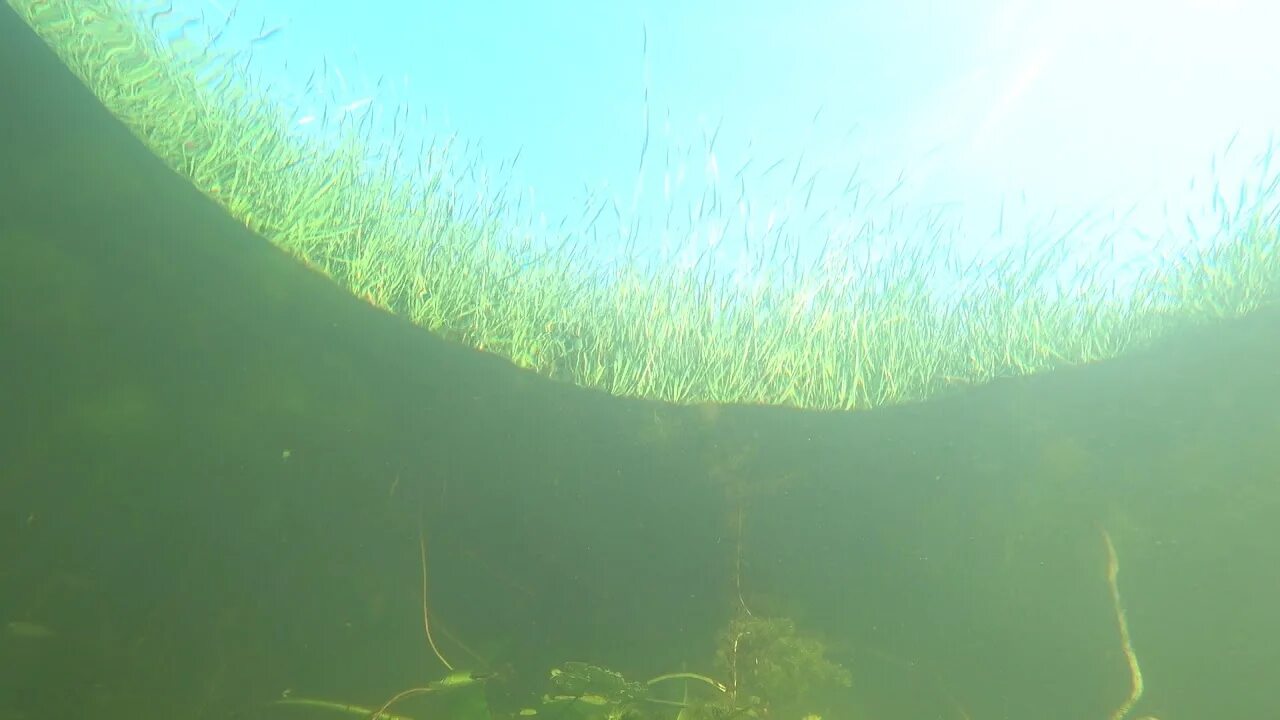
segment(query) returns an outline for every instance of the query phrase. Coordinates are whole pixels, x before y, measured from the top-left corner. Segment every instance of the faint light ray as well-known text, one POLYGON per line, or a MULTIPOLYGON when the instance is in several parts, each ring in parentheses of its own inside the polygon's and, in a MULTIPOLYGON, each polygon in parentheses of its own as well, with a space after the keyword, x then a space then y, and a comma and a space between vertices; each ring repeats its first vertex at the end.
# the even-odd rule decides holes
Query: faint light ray
POLYGON ((1060 46, 1044 45, 1023 65, 983 117, 973 135, 971 146, 975 152, 981 153, 989 149, 991 141, 1000 127, 1016 110, 1020 103, 1041 76, 1045 68, 1057 53, 1060 46))

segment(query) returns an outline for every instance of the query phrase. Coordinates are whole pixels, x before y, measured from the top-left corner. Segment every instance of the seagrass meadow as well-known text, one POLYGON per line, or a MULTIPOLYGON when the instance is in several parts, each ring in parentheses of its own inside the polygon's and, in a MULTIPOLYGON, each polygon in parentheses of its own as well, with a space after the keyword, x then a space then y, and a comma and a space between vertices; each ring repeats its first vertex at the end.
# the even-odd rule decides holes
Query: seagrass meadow
MULTIPOLYGON (((708 263, 669 267, 642 255, 602 267, 577 235, 527 238, 510 207, 471 202, 449 185, 469 168, 425 151, 421 176, 367 162, 359 125, 340 143, 311 147, 282 132, 273 108, 217 58, 172 58, 148 39, 168 16, 123 14, 106 2, 0 4, 0 719, 483 720, 1251 720, 1274 715, 1280 599, 1280 485, 1280 309, 1273 303, 1274 193, 1265 181, 1235 200, 1208 199, 1222 214, 1222 241, 1150 271, 1129 297, 1082 271, 1083 300, 1047 291, 1065 242, 973 272, 960 297, 931 297, 932 267, 950 259, 918 244, 856 276, 845 261, 757 262, 771 280, 746 292, 708 263)), ((776 235, 777 256, 786 257, 799 241, 776 235)))
MULTIPOLYGON (((1034 238, 998 259, 969 265, 958 277, 960 289, 939 297, 937 275, 955 265, 943 227, 921 227, 922 238, 895 248, 888 260, 872 261, 866 249, 889 230, 867 219, 851 218, 857 231, 833 238, 819 255, 799 263, 800 242, 779 228, 747 241, 755 248, 746 284, 702 257, 690 264, 633 253, 603 265, 587 249, 602 231, 599 211, 587 225, 554 237, 523 234, 499 186, 472 199, 453 182, 470 169, 443 141, 410 148, 400 139, 367 138, 367 116, 334 121, 332 145, 291 136, 287 116, 246 74, 245 59, 200 47, 174 50, 162 45, 152 31, 171 20, 172 8, 162 5, 134 14, 112 0, 38 0, 10 3, 110 110, 161 159, 248 228, 366 301, 452 341, 509 359, 518 366, 616 395, 680 403, 753 404, 855 410, 925 399, 953 388, 1112 358, 1186 325, 1243 315, 1270 301, 1280 273, 1277 233, 1280 199, 1267 156, 1259 185, 1232 202, 1206 197, 1221 216, 1218 238, 1146 268, 1131 286, 1117 292, 1107 270, 1090 261, 1065 280, 1067 249, 1080 236, 1124 231, 1082 221, 1059 237, 1034 238)), ((709 186, 693 222, 718 222, 733 200, 709 186)))

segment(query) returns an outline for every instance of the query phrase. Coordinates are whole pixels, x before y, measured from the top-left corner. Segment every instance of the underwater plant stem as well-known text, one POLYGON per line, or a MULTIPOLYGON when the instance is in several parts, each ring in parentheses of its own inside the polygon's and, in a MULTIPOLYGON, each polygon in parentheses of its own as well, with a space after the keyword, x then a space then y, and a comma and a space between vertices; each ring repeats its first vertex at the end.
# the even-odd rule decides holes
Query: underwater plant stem
POLYGON ((1106 546, 1108 558, 1107 578, 1123 651, 1128 665, 1131 683, 1129 697, 1110 716, 1111 720, 1123 720, 1142 697, 1144 690, 1144 682, 1137 655, 1133 648, 1126 615, 1119 592, 1117 578, 1119 570, 1118 556, 1109 533, 1105 528, 1101 531, 1106 546))
POLYGON ((381 720, 385 718, 397 718, 387 713, 387 710, 396 703, 406 698, 433 692, 434 688, 427 686, 428 687, 412 688, 398 693, 385 702, 381 707, 369 716, 369 720, 381 720))
POLYGON ((744 511, 741 498, 739 501, 737 517, 737 522, 735 568, 735 588, 740 606, 748 617, 754 617, 745 601, 742 590, 742 563, 743 533, 743 523, 744 511))
POLYGON ((646 684, 650 686, 664 681, 681 679, 686 680, 695 680, 709 685, 713 687, 721 693, 727 693, 728 689, 725 685, 709 677, 695 673, 687 672, 678 672, 661 675, 648 680, 646 684))
POLYGON ((318 708, 342 713, 370 718, 377 720, 409 720, 403 716, 393 715, 380 710, 375 713, 371 709, 360 706, 342 702, 308 698, 284 698, 273 703, 274 705, 318 708))
POLYGON ((422 608, 424 631, 430 648, 438 659, 450 672, 454 671, 454 666, 445 659, 435 643, 431 633, 427 597, 427 569, 425 535, 424 531, 420 527, 420 551, 422 582, 422 608))
POLYGON ((731 703, 737 705, 738 679, 737 663, 739 642, 742 635, 740 632, 734 635, 731 652, 729 659, 729 666, 731 678, 731 682, 729 692, 731 703))

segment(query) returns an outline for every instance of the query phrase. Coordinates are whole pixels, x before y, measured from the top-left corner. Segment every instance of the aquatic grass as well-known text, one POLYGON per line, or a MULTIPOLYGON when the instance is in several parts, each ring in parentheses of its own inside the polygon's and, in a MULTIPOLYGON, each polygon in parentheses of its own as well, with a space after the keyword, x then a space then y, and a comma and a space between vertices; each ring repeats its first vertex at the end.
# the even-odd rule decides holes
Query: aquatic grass
MULTIPOLYGON (((737 202, 712 178, 682 207, 668 201, 663 227, 628 218, 615 202, 591 201, 579 224, 548 231, 528 225, 521 206, 446 137, 411 147, 403 134, 375 147, 369 113, 320 120, 330 141, 298 135, 268 89, 249 79, 247 59, 201 47, 174 50, 153 35, 162 8, 134 15, 115 0, 10 0, 12 5, 112 112, 161 159, 245 226, 368 302, 445 338, 497 355, 538 373, 619 395, 685 403, 752 403, 850 411, 920 400, 975 383, 1112 358, 1185 325, 1245 314, 1274 299, 1280 271, 1277 231, 1280 196, 1265 156, 1257 187, 1228 204, 1217 187, 1210 200, 1221 221, 1214 241, 1140 269, 1131 287, 1119 292, 1098 269, 1106 258, 1069 268, 1066 249, 1080 238, 1124 230, 1082 222, 1056 235, 1032 236, 1004 254, 962 266, 948 248, 955 231, 934 219, 911 226, 900 213, 876 214, 865 207, 860 188, 847 183, 843 222, 802 228, 787 215, 764 223, 748 212, 747 160, 735 174, 737 202), (750 251, 736 270, 727 270, 714 245, 726 236, 740 237, 750 251), (643 255, 634 248, 654 235, 670 240, 664 253, 643 255), (804 263, 799 247, 826 231, 827 246, 804 263), (627 249, 602 260, 600 234, 627 249), (942 277, 960 289, 941 295, 942 277)), ((808 209, 816 179, 797 164, 790 171, 798 205, 808 209)), ((393 122, 407 123, 408 111, 401 107, 393 122)))

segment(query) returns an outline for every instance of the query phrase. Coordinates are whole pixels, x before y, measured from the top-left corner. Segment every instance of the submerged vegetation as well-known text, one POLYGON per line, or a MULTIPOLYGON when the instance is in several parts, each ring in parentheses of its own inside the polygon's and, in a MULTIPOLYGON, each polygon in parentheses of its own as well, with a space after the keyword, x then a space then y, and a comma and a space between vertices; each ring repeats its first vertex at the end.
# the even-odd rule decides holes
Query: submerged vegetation
MULTIPOLYGON (((1105 233, 1082 223, 1060 238, 1029 238, 1029 247, 960 270, 939 226, 920 228, 918 236, 886 250, 882 245, 903 232, 853 212, 812 261, 800 262, 799 239, 781 223, 741 231, 751 251, 740 273, 728 273, 700 251, 655 259, 633 253, 603 265, 585 249, 601 231, 598 211, 585 228, 546 238, 520 231, 502 191, 476 196, 464 191, 447 142, 407 149, 401 137, 374 148, 366 120, 348 114, 333 127, 340 140, 331 146, 291 134, 287 114, 248 78, 246 63, 208 48, 172 49, 155 36, 170 7, 135 16, 116 0, 10 0, 11 4, 103 102, 156 154, 244 225, 370 303, 450 340, 509 358, 517 366, 621 396, 644 397, 679 403, 761 403, 820 409, 862 409, 928 398, 955 387, 1114 357, 1189 323, 1242 315, 1272 300, 1280 272, 1280 194, 1265 161, 1260 186, 1231 209, 1214 197, 1221 235, 1193 253, 1149 267, 1123 292, 1093 269, 1068 271, 1064 251, 1082 233, 1105 233), (942 274, 958 276, 961 288, 943 297, 936 291, 942 274)), ((729 227, 735 203, 711 187, 689 222, 729 227)), ((615 232, 631 247, 638 225, 615 232)))
MULTIPOLYGON (((670 672, 642 681, 630 680, 616 670, 579 661, 566 662, 549 670, 546 691, 538 701, 514 710, 512 717, 547 717, 559 720, 726 720, 733 718, 803 717, 815 719, 814 705, 824 691, 851 686, 849 671, 827 658, 825 647, 817 637, 800 632, 790 618, 756 616, 738 597, 741 606, 717 640, 716 671, 725 681, 693 671, 670 672), (664 692, 671 687, 680 689, 674 697, 664 692)), ((345 702, 305 697, 284 697, 273 705, 317 709, 365 717, 371 720, 408 720, 407 716, 392 713, 393 707, 418 696, 461 701, 450 705, 450 715, 486 720, 506 714, 491 712, 483 686, 500 678, 493 673, 460 669, 444 656, 433 637, 427 597, 428 568, 425 535, 420 532, 419 545, 422 580, 422 625, 427 647, 449 674, 438 680, 399 692, 375 709, 345 702)))
MULTIPOLYGON (((503 680, 498 674, 460 669, 442 655, 431 635, 430 611, 426 600, 427 570, 425 543, 420 543, 423 584, 422 608, 423 628, 428 647, 448 673, 438 680, 399 692, 376 708, 347 702, 301 696, 287 696, 271 704, 377 720, 413 720, 401 706, 414 698, 428 697, 441 703, 430 716, 458 717, 485 720, 496 718, 545 718, 557 720, 713 720, 785 718, 809 720, 845 716, 849 711, 848 697, 859 693, 849 670, 827 657, 826 647, 818 637, 799 630, 791 617, 755 615, 738 596, 736 610, 717 638, 713 674, 688 671, 671 672, 638 682, 613 669, 574 660, 549 669, 545 691, 538 699, 501 711, 490 707, 486 685, 503 680)), ((1108 716, 1109 720, 1160 720, 1154 715, 1135 715, 1145 689, 1141 667, 1132 640, 1118 582, 1120 560, 1110 533, 1100 530, 1106 553, 1106 579, 1121 652, 1129 679, 1129 692, 1108 716)), ((937 694, 948 703, 937 717, 972 718, 962 702, 944 691, 937 694)))

